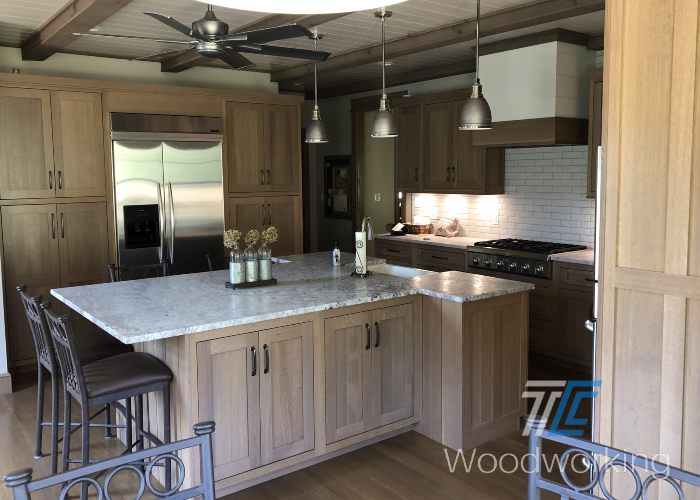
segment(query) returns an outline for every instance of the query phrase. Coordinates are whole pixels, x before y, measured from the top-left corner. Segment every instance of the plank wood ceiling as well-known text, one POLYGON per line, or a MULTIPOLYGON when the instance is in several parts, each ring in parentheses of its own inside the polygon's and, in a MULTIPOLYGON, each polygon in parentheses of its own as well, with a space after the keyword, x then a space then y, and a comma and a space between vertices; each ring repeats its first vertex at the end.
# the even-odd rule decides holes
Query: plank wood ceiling
MULTIPOLYGON (((189 24, 203 15, 206 9, 205 4, 192 0, 135 0, 99 24, 100 33, 168 38, 187 40, 184 36, 141 13, 148 10, 167 14, 185 24, 189 24)), ((394 14, 387 22, 387 41, 413 33, 476 17, 476 0, 409 0, 389 8, 394 14)), ((38 28, 63 6, 65 0, 0 0, 0 45, 18 47, 38 28)), ((379 43, 381 39, 380 24, 371 11, 361 11, 320 25, 317 31, 325 36, 319 44, 319 49, 337 53, 379 43)), ((174 46, 155 42, 81 37, 64 47, 63 52, 130 59, 149 56, 172 50, 174 46)), ((473 58, 470 41, 407 55, 390 60, 393 64, 387 67, 387 75, 396 75, 424 68, 464 62, 468 58, 473 58)), ((592 13, 483 38, 485 43, 557 28, 561 28, 590 35, 603 32, 604 11, 592 13)), ((319 89, 326 89, 381 77, 381 65, 373 63, 330 73, 319 78, 319 89)), ((246 25, 266 15, 261 13, 214 7, 218 17, 229 24, 231 30, 246 25)), ((252 71, 272 72, 298 65, 303 61, 288 58, 245 55, 256 64, 252 71)), ((527 4, 530 0, 482 0, 482 15, 520 5, 527 4)), ((313 88, 313 78, 306 76, 292 83, 280 85, 281 89, 303 92, 313 88)), ((295 39, 275 43, 288 47, 311 48, 311 40, 295 39)), ((217 60, 212 60, 208 66, 229 67, 217 60)))

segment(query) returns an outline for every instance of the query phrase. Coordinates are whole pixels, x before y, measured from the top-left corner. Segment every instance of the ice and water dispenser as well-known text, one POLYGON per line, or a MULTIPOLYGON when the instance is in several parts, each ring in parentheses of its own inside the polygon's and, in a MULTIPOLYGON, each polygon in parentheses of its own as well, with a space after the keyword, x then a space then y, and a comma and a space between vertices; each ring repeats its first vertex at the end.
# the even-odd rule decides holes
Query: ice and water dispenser
POLYGON ((132 249, 156 247, 160 246, 159 212, 157 203, 150 205, 128 205, 123 207, 124 214, 125 234, 126 239, 125 244, 126 249, 132 249))

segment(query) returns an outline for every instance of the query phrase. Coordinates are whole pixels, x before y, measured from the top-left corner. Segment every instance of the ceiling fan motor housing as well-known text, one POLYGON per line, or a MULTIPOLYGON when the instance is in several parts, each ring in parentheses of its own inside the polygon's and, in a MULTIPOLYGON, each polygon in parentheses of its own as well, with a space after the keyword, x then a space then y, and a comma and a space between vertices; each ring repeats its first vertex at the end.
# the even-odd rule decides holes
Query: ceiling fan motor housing
POLYGON ((229 27, 227 23, 219 20, 215 15, 213 11, 207 11, 204 17, 192 23, 192 31, 197 35, 204 38, 214 39, 221 36, 227 35, 229 31, 229 27))

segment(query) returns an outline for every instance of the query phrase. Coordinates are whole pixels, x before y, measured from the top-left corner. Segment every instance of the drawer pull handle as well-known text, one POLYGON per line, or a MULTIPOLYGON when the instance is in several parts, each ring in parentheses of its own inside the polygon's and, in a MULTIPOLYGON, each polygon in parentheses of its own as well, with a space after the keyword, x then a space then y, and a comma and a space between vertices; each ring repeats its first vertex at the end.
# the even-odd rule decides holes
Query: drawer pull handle
POLYGON ((375 348, 378 348, 380 344, 380 327, 378 322, 375 322, 374 324, 376 328, 376 335, 377 333, 376 339, 375 348))
POLYGON ((53 188, 53 172, 51 171, 48 172, 49 180, 49 189, 52 190, 53 188))
POLYGON ((385 249, 389 252, 396 253, 401 253, 400 250, 398 250, 390 248, 385 249))
POLYGON ((269 373, 270 366, 269 351, 268 345, 264 343, 263 348, 265 352, 265 365, 264 372, 265 374, 269 373))
POLYGON ((447 167, 447 179, 448 183, 450 181, 451 169, 450 167, 447 167))
POLYGON ((265 177, 264 170, 260 170, 261 176, 261 185, 264 185, 265 181, 265 177))
POLYGON ((51 216, 52 237, 52 239, 55 239, 56 237, 56 231, 55 218, 55 214, 52 213, 51 216))
POLYGON ((257 374, 257 353, 255 348, 254 346, 250 348, 252 353, 253 359, 253 365, 252 376, 256 376, 257 374))
POLYGON ((593 278, 585 278, 585 280, 591 282, 598 283, 598 280, 597 280, 593 278))
POLYGON ((415 182, 419 181, 418 180, 419 169, 417 168, 415 168, 415 182))
POLYGON ((371 329, 369 324, 365 324, 365 326, 367 333, 367 343, 365 349, 368 350, 370 349, 371 345, 371 329))
POLYGON ((449 260, 448 257, 447 257, 432 255, 432 259, 433 258, 441 260, 449 260))

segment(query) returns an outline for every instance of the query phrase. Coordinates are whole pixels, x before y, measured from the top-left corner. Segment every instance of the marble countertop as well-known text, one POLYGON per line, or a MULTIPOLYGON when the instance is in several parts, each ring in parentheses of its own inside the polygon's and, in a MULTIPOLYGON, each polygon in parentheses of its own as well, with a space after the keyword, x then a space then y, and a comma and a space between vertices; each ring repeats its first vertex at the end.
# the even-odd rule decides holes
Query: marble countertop
MULTIPOLYGON (((410 278, 405 278, 376 273, 368 278, 351 277, 353 254, 341 254, 342 267, 332 267, 331 252, 283 257, 290 262, 273 265, 273 276, 279 281, 276 286, 236 290, 226 289, 223 284, 228 280, 228 271, 218 271, 123 282, 54 289, 52 295, 121 341, 130 344, 252 323, 418 294, 422 294, 459 302, 465 302, 525 291, 535 288, 531 284, 453 271, 410 278)), ((383 263, 383 259, 370 258, 368 264, 383 263)))
POLYGON ((589 265, 593 266, 595 264, 594 259, 594 249, 586 249, 577 251, 555 254, 550 256, 550 260, 555 261, 572 263, 579 264, 589 265))
POLYGON ((400 242, 405 242, 456 248, 465 249, 469 246, 473 246, 477 241, 485 241, 482 239, 477 238, 454 236, 456 237, 449 237, 435 236, 434 234, 416 235, 408 234, 404 236, 392 236, 387 233, 374 236, 377 239, 382 239, 400 242))

